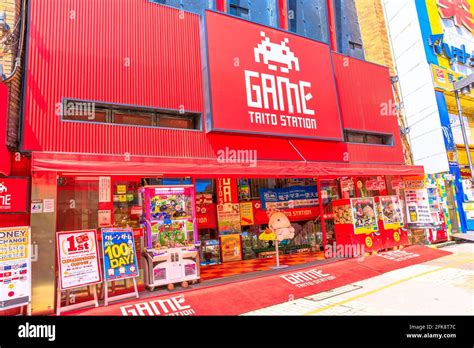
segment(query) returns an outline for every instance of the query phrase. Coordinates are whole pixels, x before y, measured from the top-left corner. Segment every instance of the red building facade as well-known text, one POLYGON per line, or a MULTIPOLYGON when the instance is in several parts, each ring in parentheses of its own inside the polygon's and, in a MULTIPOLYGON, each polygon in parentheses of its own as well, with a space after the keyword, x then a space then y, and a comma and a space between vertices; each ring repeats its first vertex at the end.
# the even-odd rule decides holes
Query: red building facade
MULTIPOLYGON (((20 152, 29 154, 31 159, 31 200, 53 200, 55 208, 45 213, 31 214, 32 237, 39 250, 39 261, 33 264, 33 300, 43 297, 32 307, 35 313, 46 313, 54 310, 54 301, 43 299, 55 293, 56 280, 55 255, 51 251, 56 232, 71 227, 84 227, 83 221, 97 221, 97 210, 110 209, 97 203, 98 176, 112 177, 112 185, 140 185, 143 178, 187 178, 191 180, 227 178, 278 179, 312 178, 320 189, 322 181, 350 177, 359 178, 418 175, 424 173, 421 167, 405 166, 396 115, 392 111, 392 86, 387 68, 334 52, 327 43, 317 41, 289 32, 287 17, 280 18, 278 27, 268 27, 223 13, 213 11, 197 14, 146 1, 78 0, 58 1, 36 0, 29 3, 20 152), (226 151, 251 151, 257 156, 253 161, 237 160, 222 155, 226 151), (77 202, 82 208, 80 217, 67 214, 77 202), (87 210, 91 201, 96 206, 94 211, 87 210), (80 222, 66 223, 69 217, 80 222)), ((325 213, 321 203, 318 214, 324 223, 325 213)), ((217 9, 227 9, 224 3, 218 2, 217 9)), ((325 244, 327 231, 322 227, 325 244)), ((278 1, 279 6, 285 6, 286 1, 278 1)))

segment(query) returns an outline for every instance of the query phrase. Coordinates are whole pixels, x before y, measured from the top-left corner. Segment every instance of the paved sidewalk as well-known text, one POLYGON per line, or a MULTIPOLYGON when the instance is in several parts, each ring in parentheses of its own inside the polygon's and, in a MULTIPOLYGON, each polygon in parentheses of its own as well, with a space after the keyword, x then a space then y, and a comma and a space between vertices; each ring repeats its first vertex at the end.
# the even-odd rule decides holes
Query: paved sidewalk
POLYGON ((420 264, 410 266, 393 271, 371 278, 350 284, 343 287, 247 313, 243 315, 474 315, 474 243, 464 243, 442 248, 454 254, 420 264))

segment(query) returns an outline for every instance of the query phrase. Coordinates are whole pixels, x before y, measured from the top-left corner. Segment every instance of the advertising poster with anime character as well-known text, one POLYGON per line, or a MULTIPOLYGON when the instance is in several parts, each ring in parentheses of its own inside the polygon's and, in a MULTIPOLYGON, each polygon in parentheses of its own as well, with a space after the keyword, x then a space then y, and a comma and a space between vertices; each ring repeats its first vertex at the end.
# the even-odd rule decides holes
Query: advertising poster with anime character
POLYGON ((351 200, 352 216, 354 224, 354 234, 367 234, 378 231, 377 218, 375 203, 373 198, 353 198, 351 200))
POLYGON ((403 227, 403 218, 402 211, 399 200, 397 196, 381 196, 380 199, 382 220, 384 225, 384 229, 391 229, 395 230, 403 227))

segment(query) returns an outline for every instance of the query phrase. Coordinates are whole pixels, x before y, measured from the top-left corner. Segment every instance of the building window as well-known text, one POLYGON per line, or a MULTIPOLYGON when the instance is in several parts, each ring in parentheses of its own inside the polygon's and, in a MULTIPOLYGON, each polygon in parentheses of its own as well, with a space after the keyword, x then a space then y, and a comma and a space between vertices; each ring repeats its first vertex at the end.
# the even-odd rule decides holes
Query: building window
POLYGON ((278 27, 278 7, 277 0, 229 0, 227 5, 228 9, 227 10, 229 14, 261 24, 274 27, 278 27))
POLYGON ((71 121, 95 123, 106 123, 123 125, 153 127, 200 130, 201 126, 201 114, 192 112, 182 112, 171 110, 154 109, 148 108, 123 106, 112 104, 99 104, 92 102, 87 102, 72 100, 65 100, 62 105, 61 114, 63 120, 71 121))
POLYGON ((209 9, 216 9, 216 0, 148 0, 153 3, 166 5, 187 11, 196 13, 201 14, 204 10, 209 9))
POLYGON ((351 143, 356 143, 371 144, 391 146, 393 145, 393 136, 388 134, 381 134, 367 133, 352 131, 344 131, 344 137, 346 142, 351 143))
POLYGON ((328 43, 328 34, 327 17, 326 0, 288 0, 287 3, 289 31, 313 39, 328 43))

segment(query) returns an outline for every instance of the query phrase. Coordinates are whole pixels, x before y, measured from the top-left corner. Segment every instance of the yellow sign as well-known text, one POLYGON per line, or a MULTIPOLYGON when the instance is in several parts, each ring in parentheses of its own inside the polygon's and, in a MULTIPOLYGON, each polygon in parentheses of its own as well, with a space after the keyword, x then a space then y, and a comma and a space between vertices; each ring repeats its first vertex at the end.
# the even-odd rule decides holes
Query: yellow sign
POLYGON ((117 194, 126 194, 127 190, 127 186, 125 185, 117 185, 117 194))
POLYGON ((0 229, 0 262, 21 259, 28 259, 29 233, 29 227, 13 227, 11 228, 4 228, 0 229))
POLYGON ((394 232, 393 236, 394 240, 394 241, 399 242, 400 240, 400 234, 398 232, 394 232))
POLYGON ((119 202, 127 202, 127 195, 119 195, 119 202))
MULTIPOLYGON (((435 88, 445 91, 453 91, 453 82, 454 82, 467 76, 464 75, 447 68, 441 67, 437 65, 431 64, 432 74, 435 88)), ((474 93, 472 91, 469 96, 474 97, 474 93)))
POLYGON ((369 248, 371 248, 373 244, 372 238, 369 236, 368 235, 365 239, 365 245, 369 248))
POLYGON ((240 203, 240 209, 241 225, 245 226, 254 224, 253 209, 253 207, 252 202, 243 202, 245 203, 240 203))

